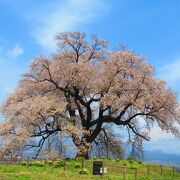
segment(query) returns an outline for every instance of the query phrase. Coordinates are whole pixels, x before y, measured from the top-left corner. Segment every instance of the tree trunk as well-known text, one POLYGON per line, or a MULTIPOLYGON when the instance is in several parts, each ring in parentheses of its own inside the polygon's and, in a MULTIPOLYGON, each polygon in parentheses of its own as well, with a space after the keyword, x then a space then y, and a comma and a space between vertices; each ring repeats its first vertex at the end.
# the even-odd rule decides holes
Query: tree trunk
POLYGON ((76 159, 77 158, 81 157, 85 159, 89 159, 90 158, 88 152, 88 151, 83 153, 79 153, 79 150, 76 155, 76 159))
POLYGON ((89 155, 88 152, 91 145, 91 143, 88 143, 86 137, 84 137, 84 138, 80 140, 78 136, 72 136, 72 142, 73 140, 75 147, 76 145, 77 151, 76 157, 82 157, 86 159, 89 159, 89 155))
POLYGON ((76 157, 83 157, 85 159, 89 159, 89 155, 88 150, 89 152, 89 146, 86 146, 86 145, 82 143, 80 146, 77 146, 77 153, 76 157))

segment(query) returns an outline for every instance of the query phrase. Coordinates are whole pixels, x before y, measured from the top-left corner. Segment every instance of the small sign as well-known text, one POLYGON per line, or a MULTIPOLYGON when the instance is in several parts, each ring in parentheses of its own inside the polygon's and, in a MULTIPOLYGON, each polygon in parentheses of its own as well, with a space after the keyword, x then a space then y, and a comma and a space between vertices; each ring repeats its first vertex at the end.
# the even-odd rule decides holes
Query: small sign
POLYGON ((94 161, 93 164, 93 175, 101 175, 102 173, 100 171, 101 168, 103 168, 103 162, 101 161, 94 161))
POLYGON ((103 167, 105 168, 101 167, 103 168, 100 168, 100 173, 103 174, 107 173, 107 168, 103 167))

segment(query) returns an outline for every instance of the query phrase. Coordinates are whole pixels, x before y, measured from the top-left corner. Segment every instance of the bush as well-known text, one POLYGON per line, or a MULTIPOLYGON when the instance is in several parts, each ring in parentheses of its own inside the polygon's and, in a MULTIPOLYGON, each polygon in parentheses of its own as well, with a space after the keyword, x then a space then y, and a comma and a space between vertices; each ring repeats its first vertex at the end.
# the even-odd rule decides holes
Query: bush
POLYGON ((54 161, 54 167, 56 168, 65 166, 64 165, 64 164, 63 160, 59 159, 59 160, 54 161))
POLYGON ((22 160, 21 165, 27 165, 27 162, 25 161, 23 161, 22 160))
POLYGON ((93 156, 93 160, 97 160, 97 157, 95 156, 93 156))
POLYGON ((48 165, 52 165, 53 163, 52 159, 51 161, 50 159, 48 162, 48 165))
POLYGON ((74 168, 78 168, 77 169, 81 167, 79 163, 78 165, 77 162, 74 166, 74 168))
POLYGON ((142 164, 142 161, 138 161, 138 164, 142 164))
POLYGON ((84 168, 80 170, 79 173, 80 174, 88 174, 90 172, 85 168, 84 168))
POLYGON ((36 166, 40 167, 44 166, 45 163, 41 161, 32 161, 28 162, 26 161, 22 161, 21 165, 22 164, 23 165, 36 166))
POLYGON ((75 160, 78 161, 83 161, 84 159, 84 157, 76 157, 75 160))
POLYGON ((130 157, 127 158, 127 159, 129 163, 132 163, 136 160, 134 158, 130 156, 130 157))
POLYGON ((130 169, 136 169, 136 167, 134 166, 130 166, 130 169))
POLYGON ((108 159, 104 156, 103 156, 99 159, 108 159))
POLYGON ((33 162, 29 162, 29 165, 41 167, 44 166, 45 163, 41 161, 31 161, 33 162))

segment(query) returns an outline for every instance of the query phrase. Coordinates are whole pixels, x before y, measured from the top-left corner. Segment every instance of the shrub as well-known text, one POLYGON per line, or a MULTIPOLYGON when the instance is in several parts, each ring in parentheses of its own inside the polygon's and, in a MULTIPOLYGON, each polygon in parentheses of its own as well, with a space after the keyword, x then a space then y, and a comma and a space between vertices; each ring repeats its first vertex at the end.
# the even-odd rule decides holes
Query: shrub
POLYGON ((108 159, 104 156, 102 156, 101 159, 108 159))
POLYGON ((59 159, 59 160, 54 161, 54 167, 56 168, 65 166, 64 165, 64 164, 63 160, 59 159))
POLYGON ((25 161, 23 161, 22 160, 21 165, 27 165, 27 162, 25 161))
POLYGON ((51 161, 50 159, 48 162, 48 165, 52 165, 53 163, 52 159, 51 161))
POLYGON ((85 168, 84 168, 80 170, 79 173, 80 174, 88 174, 90 172, 85 168))
POLYGON ((44 162, 40 161, 31 161, 33 162, 22 161, 21 164, 24 165, 35 166, 39 166, 40 167, 44 166, 44 162))
POLYGON ((136 169, 136 167, 131 165, 130 168, 131 169, 136 169))
POLYGON ((138 164, 142 164, 142 161, 138 161, 138 164))
POLYGON ((93 156, 93 160, 97 160, 97 157, 95 156, 93 156))
POLYGON ((62 161, 62 159, 60 158, 56 158, 56 161, 60 161, 58 160, 62 161))
POLYGON ((45 163, 41 161, 31 161, 33 162, 29 162, 29 165, 41 167, 44 166, 45 163))
POLYGON ((126 159, 129 160, 136 161, 136 159, 134 157, 130 156, 126 159))
POLYGON ((75 160, 78 161, 83 161, 85 159, 82 157, 76 157, 75 160))
POLYGON ((77 169, 81 167, 79 163, 78 165, 77 162, 74 166, 74 168, 78 168, 77 169))
POLYGON ((130 156, 130 157, 127 158, 127 159, 129 163, 132 163, 136 160, 134 158, 130 156))

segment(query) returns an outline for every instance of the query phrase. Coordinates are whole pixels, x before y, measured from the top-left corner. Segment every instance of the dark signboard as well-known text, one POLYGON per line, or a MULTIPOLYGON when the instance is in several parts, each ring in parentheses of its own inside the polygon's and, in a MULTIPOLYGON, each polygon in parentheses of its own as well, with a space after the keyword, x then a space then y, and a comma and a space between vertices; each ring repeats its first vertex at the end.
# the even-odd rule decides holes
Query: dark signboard
POLYGON ((103 168, 103 162, 101 161, 94 161, 93 164, 93 175, 101 175, 102 173, 100 171, 101 168, 103 168))

